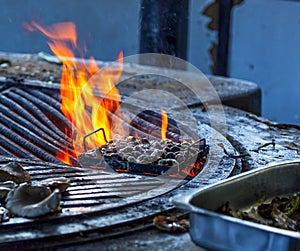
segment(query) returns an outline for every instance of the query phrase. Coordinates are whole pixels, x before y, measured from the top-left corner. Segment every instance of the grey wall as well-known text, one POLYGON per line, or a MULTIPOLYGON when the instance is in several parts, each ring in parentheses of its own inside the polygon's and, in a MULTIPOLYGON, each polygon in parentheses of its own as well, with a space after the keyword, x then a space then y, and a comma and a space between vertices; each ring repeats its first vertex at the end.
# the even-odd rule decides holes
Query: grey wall
POLYGON ((210 18, 203 15, 202 13, 209 4, 213 2, 213 0, 191 0, 190 3, 190 21, 189 25, 188 56, 189 62, 200 69, 204 73, 211 74, 211 67, 213 64, 210 52, 211 46, 212 48, 213 43, 217 43, 218 39, 218 33, 207 28, 209 21, 210 23, 210 18))
POLYGON ((75 23, 77 27, 79 41, 85 42, 88 56, 94 55, 97 59, 106 60, 115 60, 120 50, 123 50, 125 55, 129 55, 137 53, 138 45, 139 4, 139 0, 100 0, 72 0, 54 0, 48 1, 26 0, 22 1, 12 0, 0 0, 0 33, 1 35, 0 50, 10 52, 35 53, 41 51, 45 51, 50 52, 46 43, 46 38, 39 33, 31 33, 25 30, 22 26, 22 22, 34 20, 44 26, 50 25, 57 22, 71 21, 75 23))
POLYGON ((263 115, 268 118, 278 121, 287 123, 300 124, 300 1, 272 0, 245 0, 245 3, 235 8, 232 17, 232 37, 230 59, 230 76, 251 80, 258 83, 261 87, 263 91, 263 115))
MULTIPOLYGON (((229 60, 230 67, 229 76, 249 80, 259 84, 263 91, 263 116, 281 122, 300 124, 300 113, 299 109, 300 91, 299 85, 300 77, 300 1, 274 0, 244 0, 244 4, 234 7, 232 15, 231 34, 231 44, 229 60)), ((98 60, 115 60, 121 49, 126 57, 139 52, 139 18, 140 0, 134 0, 53 0, 49 1, 25 0, 21 1, 15 0, 0 0, 0 51, 27 53, 36 53, 40 51, 50 52, 46 43, 46 38, 38 32, 30 33, 22 27, 22 22, 34 20, 45 26, 58 22, 72 21, 76 24, 78 32, 78 40, 85 43, 87 50, 86 57, 93 55, 98 60)), ((205 73, 211 74, 212 60, 210 50, 213 44, 217 42, 217 32, 207 28, 210 19, 201 13, 214 0, 190 0, 190 13, 188 47, 188 60, 205 73)))
MULTIPOLYGON (((284 0, 244 0, 242 4, 234 7, 232 10, 231 23, 231 43, 229 55, 229 76, 231 77, 249 80, 258 84, 262 89, 263 98, 262 107, 262 113, 264 117, 283 123, 300 124, 300 1, 284 0)), ((210 67, 213 63, 209 51, 212 46, 217 40, 217 33, 207 28, 208 23, 210 19, 200 13, 214 0, 192 0, 191 9, 189 53, 189 61, 205 73, 211 73, 210 67)))

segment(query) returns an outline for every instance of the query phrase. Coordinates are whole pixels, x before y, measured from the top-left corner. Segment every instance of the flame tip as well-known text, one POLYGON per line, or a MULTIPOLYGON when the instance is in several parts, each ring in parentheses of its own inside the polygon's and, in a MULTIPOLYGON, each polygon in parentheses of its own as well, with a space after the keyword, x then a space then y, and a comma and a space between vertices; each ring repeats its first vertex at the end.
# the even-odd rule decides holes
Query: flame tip
POLYGON ((166 140, 167 139, 167 135, 165 134, 167 134, 168 120, 168 116, 165 110, 161 109, 161 117, 162 121, 161 130, 161 136, 162 140, 166 140))

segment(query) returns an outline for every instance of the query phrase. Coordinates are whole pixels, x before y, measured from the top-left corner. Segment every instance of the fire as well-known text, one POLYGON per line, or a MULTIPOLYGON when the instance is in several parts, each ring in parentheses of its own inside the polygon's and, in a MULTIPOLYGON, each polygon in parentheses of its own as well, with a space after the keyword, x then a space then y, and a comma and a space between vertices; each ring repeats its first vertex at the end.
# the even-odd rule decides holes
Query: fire
POLYGON ((161 112, 162 123, 161 128, 161 139, 166 140, 167 136, 166 138, 166 133, 168 125, 168 117, 166 112, 162 109, 161 112))
MULTIPOLYGON (((49 27, 45 28, 34 22, 30 24, 25 24, 24 27, 31 31, 39 30, 41 32, 51 40, 48 44, 53 53, 60 59, 63 65, 62 72, 60 94, 62 99, 61 104, 61 109, 66 118, 73 124, 73 149, 66 149, 66 154, 71 153, 76 157, 76 153, 81 153, 84 151, 83 146, 83 138, 88 134, 100 128, 104 129, 107 141, 112 139, 110 113, 119 110, 120 102, 120 96, 115 84, 121 77, 123 70, 123 53, 120 52, 116 67, 104 69, 100 69, 95 61, 92 57, 87 61, 82 60, 81 64, 76 62, 73 50, 77 48, 77 37, 75 23, 68 22, 55 24, 49 27)), ((99 133, 87 138, 85 143, 90 147, 100 146, 106 143, 103 134, 99 133)), ((57 154, 57 158, 67 164, 71 164, 70 158, 57 154)))

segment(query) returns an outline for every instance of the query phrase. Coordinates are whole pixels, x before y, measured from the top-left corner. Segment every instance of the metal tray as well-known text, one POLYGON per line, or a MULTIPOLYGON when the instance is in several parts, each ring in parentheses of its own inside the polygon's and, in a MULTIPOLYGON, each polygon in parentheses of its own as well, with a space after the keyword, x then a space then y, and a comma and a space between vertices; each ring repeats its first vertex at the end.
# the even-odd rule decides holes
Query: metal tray
POLYGON ((232 209, 245 209, 256 203, 263 198, 271 198, 275 196, 286 195, 300 191, 300 160, 278 162, 233 177, 203 188, 188 196, 178 196, 173 198, 173 202, 177 207, 190 211, 190 234, 193 241, 200 246, 212 250, 261 250, 265 251, 270 250, 300 250, 300 232, 286 230, 247 221, 224 215, 214 212, 217 208, 227 201, 229 202, 232 209))

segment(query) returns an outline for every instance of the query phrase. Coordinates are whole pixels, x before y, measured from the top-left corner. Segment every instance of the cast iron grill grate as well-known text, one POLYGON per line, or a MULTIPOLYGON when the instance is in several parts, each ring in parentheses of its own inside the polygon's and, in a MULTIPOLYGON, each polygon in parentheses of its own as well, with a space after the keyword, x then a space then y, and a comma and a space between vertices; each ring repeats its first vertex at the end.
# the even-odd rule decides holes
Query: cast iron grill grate
MULTIPOLYGON (((59 90, 57 85, 54 85, 50 88, 43 88, 32 85, 31 86, 23 85, 10 81, 2 81, 2 91, 0 94, 0 131, 1 135, 0 144, 0 155, 23 158, 34 160, 41 160, 53 163, 61 163, 54 157, 57 152, 62 154, 62 146, 67 146, 71 147, 71 139, 67 137, 65 132, 68 132, 72 129, 70 124, 60 111, 59 90)), ((73 157, 72 162, 78 163, 73 157)), ((39 82, 35 84, 44 86, 39 82)))
POLYGON ((71 139, 65 136, 71 131, 71 125, 61 113, 60 106, 59 85, 46 83, 38 81, 18 81, 0 78, 0 164, 16 161, 22 164, 30 173, 32 180, 40 180, 53 177, 66 177, 70 179, 71 184, 67 191, 63 194, 61 203, 62 211, 58 213, 34 219, 28 219, 17 217, 0 224, 0 247, 19 249, 20 247, 25 248, 48 247, 92 240, 106 237, 115 234, 125 233, 139 227, 157 214, 174 209, 169 199, 176 194, 185 192, 227 177, 233 169, 235 161, 227 156, 223 156, 222 161, 217 163, 210 159, 209 168, 203 170, 200 175, 190 181, 174 179, 163 175, 154 177, 124 173, 117 173, 112 170, 95 169, 78 167, 76 158, 71 158, 75 166, 66 166, 54 157, 57 152, 63 153, 67 145, 71 150, 71 139))

